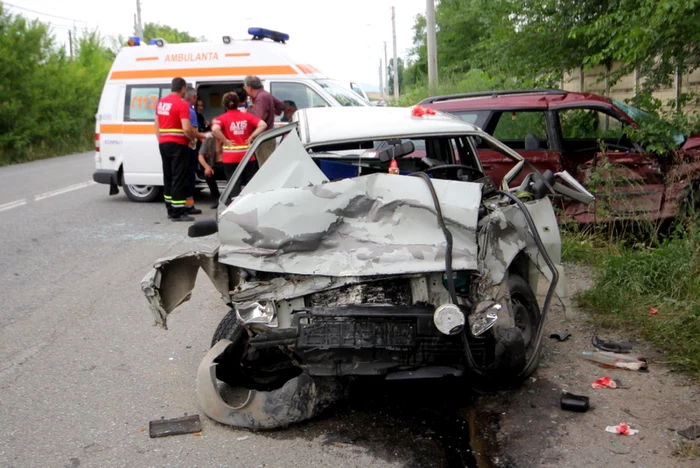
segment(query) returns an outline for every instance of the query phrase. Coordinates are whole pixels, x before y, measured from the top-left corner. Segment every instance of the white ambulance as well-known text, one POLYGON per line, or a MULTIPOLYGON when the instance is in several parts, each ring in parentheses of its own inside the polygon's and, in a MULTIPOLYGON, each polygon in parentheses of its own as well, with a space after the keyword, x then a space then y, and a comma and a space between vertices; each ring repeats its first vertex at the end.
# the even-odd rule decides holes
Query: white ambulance
MULTIPOLYGON (((96 119, 95 181, 110 185, 110 195, 118 194, 120 185, 131 200, 141 202, 161 200, 163 180, 162 165, 154 129, 155 106, 159 99, 171 92, 171 80, 175 77, 185 78, 188 83, 196 87, 199 99, 203 101, 205 119, 209 121, 224 112, 221 102, 224 93, 242 88, 244 77, 257 74, 263 81, 265 89, 292 109, 332 106, 368 106, 367 102, 352 91, 333 80, 328 79, 314 66, 291 59, 286 52, 287 34, 252 27, 248 32, 253 37, 243 40, 235 40, 227 36, 223 37, 221 43, 195 43, 169 44, 160 39, 151 39, 148 45, 140 44, 140 38, 129 38, 130 46, 122 49, 114 61, 103 90, 96 119)), ((283 125, 284 115, 276 117, 276 125, 283 125)))

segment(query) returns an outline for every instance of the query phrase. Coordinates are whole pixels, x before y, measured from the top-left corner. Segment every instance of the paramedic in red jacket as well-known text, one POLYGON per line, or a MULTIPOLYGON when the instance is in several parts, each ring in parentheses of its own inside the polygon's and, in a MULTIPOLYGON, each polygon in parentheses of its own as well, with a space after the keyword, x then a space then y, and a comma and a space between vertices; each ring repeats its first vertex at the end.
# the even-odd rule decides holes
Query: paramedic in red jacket
POLYGON ((186 213, 186 206, 188 191, 189 174, 188 170, 190 158, 189 142, 195 135, 195 129, 190 122, 190 110, 188 105, 183 99, 186 89, 186 81, 180 77, 172 79, 171 93, 158 101, 156 108, 155 129, 163 165, 164 191, 164 196, 168 217, 173 221, 194 221, 195 219, 186 213))
MULTIPOLYGON (((223 145, 222 150, 223 162, 226 178, 230 179, 253 141, 260 134, 267 129, 267 124, 259 118, 248 112, 242 112, 238 109, 240 98, 236 92, 229 92, 223 96, 222 103, 227 112, 215 118, 212 123, 212 133, 223 145)), ((257 164, 251 164, 254 160, 253 156, 236 183, 239 188, 246 185, 255 173, 257 169, 257 164)), ((234 190, 234 196, 238 194, 240 190, 234 190)))

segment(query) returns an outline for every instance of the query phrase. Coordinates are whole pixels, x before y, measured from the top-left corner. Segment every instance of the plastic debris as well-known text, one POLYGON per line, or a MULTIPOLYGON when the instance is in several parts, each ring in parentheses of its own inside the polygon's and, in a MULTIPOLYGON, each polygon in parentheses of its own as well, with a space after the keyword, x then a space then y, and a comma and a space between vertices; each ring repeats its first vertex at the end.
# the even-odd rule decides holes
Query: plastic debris
POLYGON ((658 309, 652 307, 651 309, 650 307, 649 314, 652 315, 657 315, 658 313, 658 309))
POLYGON ((566 341, 571 335, 570 333, 553 333, 548 336, 552 339, 556 339, 560 342, 566 341))
POLYGON ((563 410, 578 412, 584 412, 588 411, 589 407, 589 398, 585 396, 573 394, 568 392, 564 392, 561 397, 560 405, 563 410))
POLYGON ((593 346, 604 351, 619 353, 627 353, 631 352, 632 348, 632 344, 628 342, 618 341, 608 341, 600 339, 594 335, 591 341, 593 346))
POLYGON ((583 358, 597 363, 602 367, 611 368, 618 368, 637 371, 643 370, 647 370, 648 363, 642 358, 638 358, 626 355, 602 351, 589 352, 591 351, 585 351, 581 354, 583 358))
POLYGON ((244 441, 248 439, 249 439, 250 436, 245 436, 241 437, 239 437, 238 436, 237 441, 244 441))
POLYGON ((619 425, 615 426, 607 426, 605 430, 606 432, 618 434, 627 436, 632 435, 639 433, 639 430, 635 429, 631 429, 628 424, 624 423, 620 423, 619 425))
POLYGON ((605 376, 594 381, 592 385, 592 388, 596 389, 609 388, 613 389, 617 388, 617 382, 610 377, 605 376))
POLYGON ((174 435, 178 435, 192 433, 201 433, 202 429, 201 422, 198 414, 190 416, 185 415, 184 417, 176 418, 167 420, 163 418, 149 422, 149 434, 151 438, 162 437, 174 435))
POLYGON ((683 437, 690 440, 694 440, 700 438, 700 425, 694 425, 682 430, 678 430, 677 433, 683 437))

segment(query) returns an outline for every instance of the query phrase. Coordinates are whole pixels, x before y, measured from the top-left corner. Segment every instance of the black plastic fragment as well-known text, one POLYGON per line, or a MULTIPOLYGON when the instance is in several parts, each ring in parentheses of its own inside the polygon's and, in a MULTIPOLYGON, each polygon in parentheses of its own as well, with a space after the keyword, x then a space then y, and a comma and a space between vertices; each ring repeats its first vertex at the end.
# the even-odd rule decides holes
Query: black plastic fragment
POLYGON ((589 398, 585 396, 578 395, 566 392, 562 394, 560 405, 563 410, 578 412, 587 412, 589 408, 589 398))
POLYGON ((690 440, 694 440, 700 438, 700 425, 693 425, 683 430, 678 430, 677 433, 683 437, 690 440))
POLYGON ((553 333, 548 336, 552 339, 555 339, 561 342, 565 341, 572 335, 569 333, 553 333))
POLYGON ((632 349, 632 344, 627 342, 619 341, 607 341, 599 339, 595 334, 591 340, 594 347, 595 347, 604 351, 619 353, 630 353, 632 349))
POLYGON ((191 415, 167 420, 163 418, 149 422, 149 434, 151 438, 202 432, 202 427, 199 415, 191 415))

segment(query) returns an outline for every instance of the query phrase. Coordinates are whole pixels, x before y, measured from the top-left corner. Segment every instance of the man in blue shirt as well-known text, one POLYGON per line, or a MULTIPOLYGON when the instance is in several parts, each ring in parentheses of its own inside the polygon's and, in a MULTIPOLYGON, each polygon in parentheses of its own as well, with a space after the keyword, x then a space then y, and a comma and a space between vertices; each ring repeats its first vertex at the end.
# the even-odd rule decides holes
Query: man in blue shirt
POLYGON ((194 106, 197 100, 197 95, 196 91, 192 86, 188 86, 185 95, 184 100, 188 103, 190 110, 190 119, 193 130, 195 130, 195 139, 190 143, 189 188, 186 207, 187 214, 201 214, 203 210, 195 208, 194 201, 194 196, 197 174, 198 163, 197 140, 203 140, 206 136, 198 131, 198 121, 195 108, 194 106))

